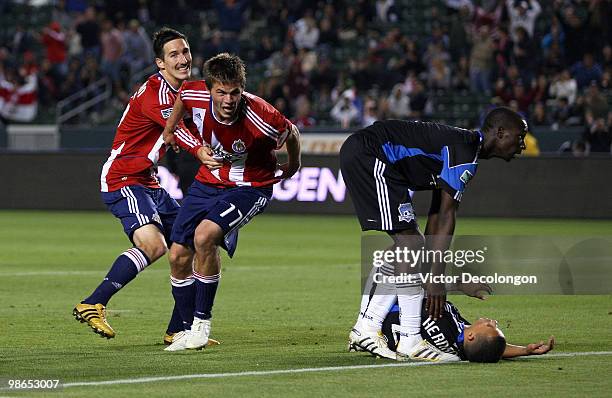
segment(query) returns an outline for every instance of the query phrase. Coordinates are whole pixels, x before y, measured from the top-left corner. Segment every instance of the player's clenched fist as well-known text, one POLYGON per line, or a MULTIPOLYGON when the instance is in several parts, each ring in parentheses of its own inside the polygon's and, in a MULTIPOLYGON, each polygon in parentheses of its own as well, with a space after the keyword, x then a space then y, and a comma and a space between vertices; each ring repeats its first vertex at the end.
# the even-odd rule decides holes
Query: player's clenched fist
POLYGON ((222 167, 223 163, 213 157, 213 152, 209 146, 202 146, 197 152, 197 157, 203 165, 204 165, 210 170, 214 170, 218 169, 222 167))

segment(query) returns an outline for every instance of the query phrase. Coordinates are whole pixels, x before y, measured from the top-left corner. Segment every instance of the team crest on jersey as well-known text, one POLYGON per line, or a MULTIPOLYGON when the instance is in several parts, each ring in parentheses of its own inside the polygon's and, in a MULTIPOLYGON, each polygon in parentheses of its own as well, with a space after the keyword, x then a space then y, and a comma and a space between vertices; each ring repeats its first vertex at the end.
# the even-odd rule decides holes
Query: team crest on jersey
POLYGON ((399 215, 399 221, 411 222, 411 221, 415 219, 415 216, 412 204, 410 203, 403 203, 398 206, 399 215))
POLYGON ((244 153, 246 150, 246 146, 244 142, 240 139, 238 139, 234 141, 232 145, 232 150, 236 153, 244 153))
POLYGON ((472 179, 473 175, 472 173, 467 170, 466 170, 461 174, 460 179, 464 184, 466 184, 472 179))
POLYGON ((152 217, 153 221, 154 221, 161 225, 162 223, 161 219, 158 213, 154 213, 152 217))
POLYGON ((172 112, 172 108, 166 108, 168 109, 163 109, 161 110, 161 114, 163 119, 168 119, 170 116, 172 112))

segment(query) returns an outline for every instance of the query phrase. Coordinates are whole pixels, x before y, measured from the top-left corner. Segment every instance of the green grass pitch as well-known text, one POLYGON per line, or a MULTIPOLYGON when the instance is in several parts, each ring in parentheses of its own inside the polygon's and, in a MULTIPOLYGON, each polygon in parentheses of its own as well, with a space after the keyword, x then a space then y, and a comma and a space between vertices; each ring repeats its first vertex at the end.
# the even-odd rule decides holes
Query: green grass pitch
MULTIPOLYGON (((346 351, 346 339, 359 307, 359 257, 360 231, 353 217, 284 216, 263 214, 241 231, 240 244, 234 260, 223 258, 222 278, 214 309, 213 334, 223 345, 198 352, 165 353, 161 341, 172 306, 166 257, 155 263, 109 302, 109 321, 118 334, 114 340, 104 340, 71 317, 72 307, 97 285, 116 256, 129 246, 118 222, 107 212, 82 212, 0 211, 0 377, 4 388, 8 379, 59 379, 64 383, 170 376, 385 364, 390 362, 346 351)), ((494 365, 464 364, 409 367, 390 367, 275 374, 259 374, 125 384, 67 387, 54 392, 0 392, 0 396, 35 396, 100 397, 147 396, 151 397, 188 396, 388 396, 392 394, 416 396, 470 394, 500 396, 609 396, 612 386, 612 355, 586 355, 505 361, 494 365)), ((491 296, 486 302, 455 295, 452 299, 468 320, 482 315, 497 318, 509 341, 521 344, 538 341, 552 334, 558 339, 554 353, 612 351, 612 303, 611 296, 491 296)), ((611 221, 458 219, 457 234, 612 234, 611 221)))

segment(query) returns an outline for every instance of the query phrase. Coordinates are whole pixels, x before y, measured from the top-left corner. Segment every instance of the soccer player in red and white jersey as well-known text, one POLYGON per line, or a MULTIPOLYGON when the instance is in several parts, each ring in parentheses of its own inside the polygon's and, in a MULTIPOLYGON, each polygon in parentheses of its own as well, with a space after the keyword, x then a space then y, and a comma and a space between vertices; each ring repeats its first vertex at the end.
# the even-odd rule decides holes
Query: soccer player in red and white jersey
MULTIPOLYGON (((163 28, 154 34, 153 45, 159 72, 151 76, 130 99, 118 126, 110 154, 102 169, 101 178, 101 191, 103 200, 109 209, 120 221, 133 246, 124 252, 114 261, 109 272, 93 293, 74 308, 73 313, 77 320, 88 323, 94 331, 103 337, 112 338, 116 334, 105 318, 105 308, 110 298, 149 265, 167 252, 172 226, 180 207, 159 184, 155 174, 158 160, 164 156, 166 149, 162 135, 166 120, 170 116, 175 98, 182 83, 190 77, 192 59, 188 42, 184 34, 169 28, 163 28)), ((177 331, 182 329, 182 322, 176 309, 169 326, 177 331)))
POLYGON ((170 351, 203 348, 209 340, 211 312, 220 276, 219 247, 224 248, 231 258, 234 254, 239 229, 264 210, 272 195, 272 185, 282 179, 291 177, 300 167, 299 131, 291 122, 263 99, 245 92, 245 68, 241 58, 224 52, 208 60, 204 66, 205 81, 184 82, 164 131, 166 143, 181 147, 196 156, 202 162, 195 181, 189 189, 173 228, 170 255, 173 295, 184 322, 190 317, 194 323, 166 349, 170 351), (199 132, 196 138, 182 127, 175 128, 186 112, 190 114, 199 132), (182 286, 192 274, 192 264, 190 260, 194 253, 193 272, 196 287, 195 298, 182 286), (287 148, 288 162, 279 166, 275 153, 284 144, 287 148))

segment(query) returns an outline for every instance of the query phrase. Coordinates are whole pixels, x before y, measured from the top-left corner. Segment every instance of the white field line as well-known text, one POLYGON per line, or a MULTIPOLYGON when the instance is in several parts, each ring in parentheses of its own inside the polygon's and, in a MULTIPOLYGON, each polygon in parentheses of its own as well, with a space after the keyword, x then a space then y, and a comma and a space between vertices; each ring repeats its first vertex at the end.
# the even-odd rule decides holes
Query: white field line
MULTIPOLYGON (((105 385, 131 384, 192 379, 227 378, 229 377, 252 376, 262 376, 303 373, 318 372, 330 372, 351 370, 396 367, 411 367, 433 365, 441 365, 441 364, 422 362, 404 362, 400 363, 392 363, 376 365, 361 365, 343 366, 289 369, 262 371, 251 371, 227 373, 194 374, 186 375, 150 377, 127 379, 121 379, 102 381, 82 382, 67 383, 62 386, 64 387, 98 386, 105 385)), ((612 355, 612 351, 600 351, 596 352, 578 352, 556 353, 539 356, 524 357, 524 359, 544 359, 554 357, 570 357, 583 356, 612 355)), ((450 363, 453 364, 466 364, 469 362, 450 363)))

